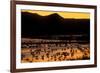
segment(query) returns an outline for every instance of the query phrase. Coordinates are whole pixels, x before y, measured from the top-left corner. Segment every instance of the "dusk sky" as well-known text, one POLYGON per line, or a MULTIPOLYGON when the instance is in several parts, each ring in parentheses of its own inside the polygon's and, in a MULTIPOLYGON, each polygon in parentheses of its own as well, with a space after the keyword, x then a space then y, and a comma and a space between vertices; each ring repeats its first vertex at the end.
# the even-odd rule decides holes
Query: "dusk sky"
POLYGON ((23 12, 36 13, 42 16, 47 16, 51 14, 56 13, 60 15, 60 16, 64 18, 68 18, 81 19, 90 19, 90 14, 88 13, 75 12, 58 12, 46 11, 42 11, 30 10, 22 10, 22 12, 23 12))

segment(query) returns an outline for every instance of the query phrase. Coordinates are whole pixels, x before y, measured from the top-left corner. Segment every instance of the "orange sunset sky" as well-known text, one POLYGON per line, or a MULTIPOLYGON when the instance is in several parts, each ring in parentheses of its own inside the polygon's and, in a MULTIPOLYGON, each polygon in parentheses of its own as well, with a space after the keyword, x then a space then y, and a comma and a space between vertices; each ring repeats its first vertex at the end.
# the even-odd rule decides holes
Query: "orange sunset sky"
POLYGON ((31 10, 20 10, 23 12, 36 13, 42 16, 47 16, 51 14, 56 13, 60 15, 60 16, 64 18, 68 18, 81 19, 90 19, 90 13, 77 12, 60 12, 48 11, 43 11, 31 10))

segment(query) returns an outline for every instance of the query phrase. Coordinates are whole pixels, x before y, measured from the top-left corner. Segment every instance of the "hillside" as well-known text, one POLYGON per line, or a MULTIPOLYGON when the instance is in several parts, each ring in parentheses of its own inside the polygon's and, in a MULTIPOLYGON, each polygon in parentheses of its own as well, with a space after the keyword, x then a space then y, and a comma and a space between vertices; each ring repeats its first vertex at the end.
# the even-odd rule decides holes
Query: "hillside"
POLYGON ((90 30, 90 20, 88 19, 66 19, 62 17, 56 13, 46 16, 42 16, 37 14, 38 13, 34 13, 22 12, 21 15, 21 21, 22 19, 21 25, 22 37, 32 37, 30 38, 35 37, 41 36, 41 37, 45 36, 49 37, 54 35, 58 36, 56 35, 80 35, 78 34, 84 35, 85 33, 85 37, 89 38, 90 30))

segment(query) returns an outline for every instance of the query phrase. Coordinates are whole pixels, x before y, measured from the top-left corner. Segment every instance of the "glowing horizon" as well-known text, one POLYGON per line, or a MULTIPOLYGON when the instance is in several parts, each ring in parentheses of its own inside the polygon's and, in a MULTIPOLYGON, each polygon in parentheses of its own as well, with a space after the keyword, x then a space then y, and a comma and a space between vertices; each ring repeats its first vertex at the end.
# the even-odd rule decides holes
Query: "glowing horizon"
POLYGON ((27 12, 32 13, 36 13, 42 16, 46 16, 56 13, 60 15, 61 17, 66 18, 80 19, 90 19, 90 13, 76 12, 63 12, 49 11, 40 11, 34 10, 36 11, 32 10, 21 10, 21 12, 27 12))

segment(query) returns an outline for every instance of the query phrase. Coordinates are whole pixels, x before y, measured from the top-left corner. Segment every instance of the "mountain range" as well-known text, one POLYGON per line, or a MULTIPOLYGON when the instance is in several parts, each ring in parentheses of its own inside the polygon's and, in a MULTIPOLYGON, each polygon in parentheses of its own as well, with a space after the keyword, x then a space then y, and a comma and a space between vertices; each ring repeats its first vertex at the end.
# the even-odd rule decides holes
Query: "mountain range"
POLYGON ((82 34, 90 35, 90 19, 73 19, 75 18, 70 19, 61 17, 59 14, 55 13, 52 14, 47 16, 42 16, 36 13, 22 12, 21 13, 21 30, 22 34, 21 32, 22 37, 26 37, 41 36, 45 36, 60 35, 70 35, 75 34, 73 35, 82 34))

